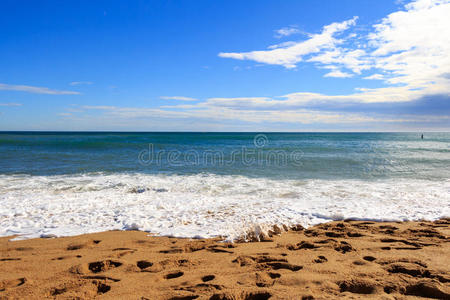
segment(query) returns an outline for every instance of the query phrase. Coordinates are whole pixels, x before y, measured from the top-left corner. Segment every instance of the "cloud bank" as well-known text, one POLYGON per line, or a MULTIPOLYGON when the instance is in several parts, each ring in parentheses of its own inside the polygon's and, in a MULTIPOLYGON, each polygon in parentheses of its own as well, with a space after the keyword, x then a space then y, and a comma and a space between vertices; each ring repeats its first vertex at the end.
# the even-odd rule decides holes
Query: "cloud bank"
POLYGON ((0 103, 0 106, 13 107, 22 106, 22 104, 20 103, 15 103, 9 102, 11 103, 0 103))
MULTIPOLYGON (((328 77, 346 78, 358 76, 368 80, 383 80, 387 86, 406 86, 410 89, 423 89, 425 94, 439 94, 449 92, 450 82, 450 36, 450 0, 418 0, 405 5, 404 9, 390 14, 364 32, 352 30, 357 24, 358 17, 343 21, 325 25, 320 33, 310 35, 307 40, 295 41, 290 41, 268 47, 269 50, 261 50, 245 52, 219 52, 219 57, 253 61, 266 64, 279 65, 289 69, 296 68, 299 63, 314 63, 320 68, 331 70, 323 76, 328 77)), ((386 92, 392 91, 386 88, 386 92)), ((387 98, 391 95, 386 93, 387 98)))
POLYGON ((51 89, 50 89, 46 87, 39 87, 23 85, 13 85, 0 83, 0 90, 17 91, 25 92, 30 93, 40 94, 59 95, 76 95, 81 93, 74 91, 57 90, 51 89))
MULTIPOLYGON (((263 50, 228 52, 220 52, 218 57, 252 61, 263 64, 274 65, 293 70, 302 64, 311 64, 324 71, 325 80, 355 80, 358 85, 377 80, 383 86, 376 88, 356 86, 352 93, 331 95, 303 91, 270 97, 212 97, 202 100, 180 96, 165 96, 160 98, 166 100, 190 101, 199 100, 195 103, 174 103, 154 108, 105 106, 83 106, 82 110, 88 114, 77 113, 66 117, 79 122, 89 122, 90 113, 95 112, 95 120, 115 121, 118 126, 158 124, 165 123, 171 125, 165 130, 237 130, 264 130, 264 128, 301 130, 306 128, 325 129, 344 129, 355 128, 375 130, 385 129, 394 130, 450 129, 450 17, 450 0, 418 0, 406 4, 401 10, 392 13, 364 31, 357 28, 358 16, 324 25, 318 33, 308 35, 306 39, 298 41, 293 40, 271 45, 263 50)), ((276 31, 279 37, 287 37, 298 32, 293 28, 287 27, 276 31)))
POLYGON ((252 60, 261 63, 280 65, 284 66, 286 68, 295 68, 297 63, 301 62, 306 55, 326 50, 335 48, 338 44, 342 43, 342 40, 334 37, 356 23, 357 17, 353 18, 339 23, 333 23, 324 27, 321 33, 311 35, 310 38, 305 41, 297 42, 284 47, 277 47, 276 49, 245 52, 223 52, 219 53, 219 56, 225 58, 230 58, 242 60, 252 60))
POLYGON ((301 31, 297 28, 294 26, 290 26, 288 27, 284 27, 277 30, 275 30, 275 36, 276 38, 280 38, 288 36, 295 34, 301 33, 301 31))
POLYGON ((196 101, 199 100, 194 98, 182 96, 161 96, 160 99, 166 100, 170 100, 187 101, 196 101))

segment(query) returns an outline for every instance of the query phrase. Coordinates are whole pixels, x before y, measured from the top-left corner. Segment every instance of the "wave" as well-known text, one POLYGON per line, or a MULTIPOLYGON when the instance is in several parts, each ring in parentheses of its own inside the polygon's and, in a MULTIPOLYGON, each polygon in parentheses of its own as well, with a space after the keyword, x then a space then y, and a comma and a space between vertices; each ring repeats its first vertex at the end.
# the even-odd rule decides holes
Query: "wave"
POLYGON ((222 236, 229 240, 246 238, 250 232, 265 232, 273 226, 301 224, 305 227, 333 220, 346 219, 376 220, 380 221, 431 220, 450 216, 450 180, 390 179, 366 181, 360 180, 280 180, 240 176, 207 174, 183 175, 172 175, 135 173, 121 174, 90 173, 78 175, 35 176, 27 175, 0 175, 0 236, 20 235, 20 239, 51 235, 64 236, 118 229, 122 230, 135 229, 146 231, 156 235, 198 238, 222 236))

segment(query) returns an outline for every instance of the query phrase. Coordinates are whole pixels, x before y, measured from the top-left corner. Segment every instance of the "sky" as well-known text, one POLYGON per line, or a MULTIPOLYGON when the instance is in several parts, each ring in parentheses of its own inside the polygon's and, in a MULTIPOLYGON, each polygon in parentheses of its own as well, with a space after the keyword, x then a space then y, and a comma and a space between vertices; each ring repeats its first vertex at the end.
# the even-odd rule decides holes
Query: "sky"
POLYGON ((0 4, 0 130, 123 131, 441 131, 450 131, 450 0, 343 0, 301 1, 235 0, 47 1, 2 0, 0 4))

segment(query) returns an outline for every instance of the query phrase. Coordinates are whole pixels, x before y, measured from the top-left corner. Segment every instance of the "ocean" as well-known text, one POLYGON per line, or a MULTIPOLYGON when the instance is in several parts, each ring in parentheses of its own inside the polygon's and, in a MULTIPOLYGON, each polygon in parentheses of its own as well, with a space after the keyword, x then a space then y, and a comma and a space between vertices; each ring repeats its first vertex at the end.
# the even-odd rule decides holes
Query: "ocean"
POLYGON ((117 132, 0 132, 0 236, 18 235, 22 238, 74 235, 116 229, 122 230, 137 229, 156 235, 197 238, 221 236, 230 240, 243 237, 252 232, 264 231, 274 225, 300 224, 306 227, 324 222, 349 218, 363 220, 396 221, 425 219, 432 220, 450 216, 450 133, 425 133, 423 140, 420 133, 151 133, 117 132))

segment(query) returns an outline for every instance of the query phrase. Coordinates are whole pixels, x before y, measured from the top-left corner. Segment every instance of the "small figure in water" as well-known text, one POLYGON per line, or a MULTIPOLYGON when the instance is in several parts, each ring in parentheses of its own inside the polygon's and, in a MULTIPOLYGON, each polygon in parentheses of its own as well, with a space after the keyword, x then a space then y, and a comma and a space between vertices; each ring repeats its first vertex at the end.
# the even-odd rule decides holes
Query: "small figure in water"
POLYGON ((422 141, 424 137, 422 133, 421 137, 422 141))

